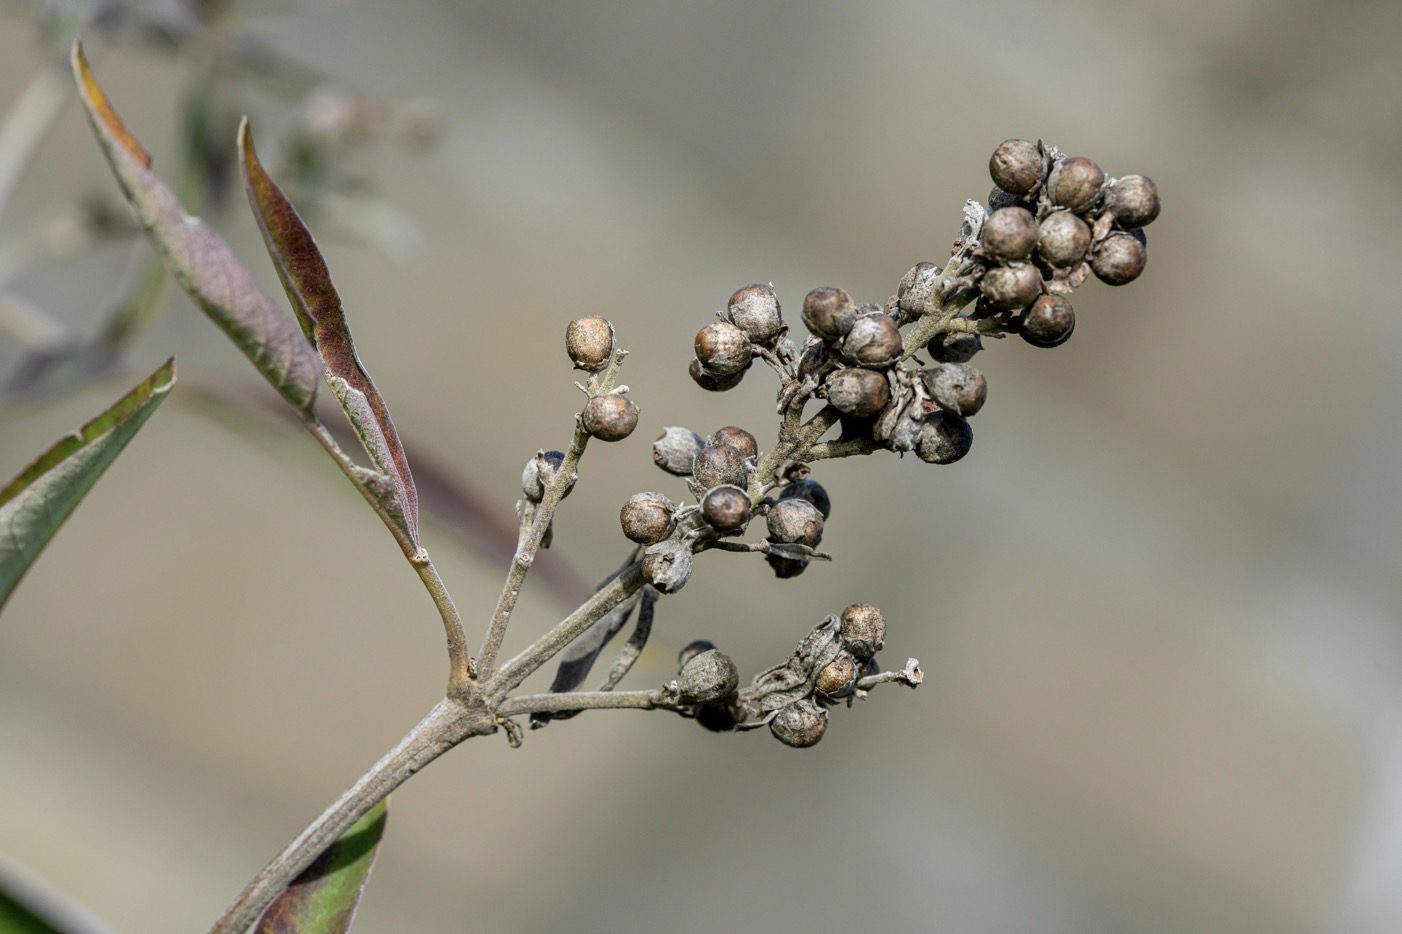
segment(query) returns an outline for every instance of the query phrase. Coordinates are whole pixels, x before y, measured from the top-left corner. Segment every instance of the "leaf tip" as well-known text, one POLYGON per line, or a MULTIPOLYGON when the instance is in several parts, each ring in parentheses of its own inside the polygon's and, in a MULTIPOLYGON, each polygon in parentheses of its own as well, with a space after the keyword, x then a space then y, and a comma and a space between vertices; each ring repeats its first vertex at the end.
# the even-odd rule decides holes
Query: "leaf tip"
POLYGON ((81 40, 75 40, 70 57, 72 68, 81 98, 90 115, 101 127, 127 154, 140 163, 142 167, 149 170, 152 163, 152 157, 130 132, 115 111, 92 71, 85 55, 81 40))

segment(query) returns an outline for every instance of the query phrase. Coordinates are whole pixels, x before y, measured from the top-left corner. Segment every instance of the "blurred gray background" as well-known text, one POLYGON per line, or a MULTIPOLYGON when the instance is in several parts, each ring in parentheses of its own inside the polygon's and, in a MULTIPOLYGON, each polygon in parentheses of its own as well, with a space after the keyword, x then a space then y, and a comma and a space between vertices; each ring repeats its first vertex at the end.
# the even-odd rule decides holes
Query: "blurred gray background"
MULTIPOLYGON (((711 637, 750 674, 783 658, 806 627, 854 600, 877 601, 891 621, 886 664, 918 655, 928 678, 917 693, 891 687, 836 715, 820 747, 789 751, 762 733, 716 737, 665 714, 597 713, 529 735, 521 751, 489 738, 456 750, 398 792, 358 930, 488 932, 773 930, 1392 932, 1402 927, 1402 547, 1397 298, 1402 6, 1394 2, 704 3, 260 2, 238 7, 237 26, 325 73, 390 97, 435 100, 444 138, 431 153, 368 146, 353 158, 426 243, 406 260, 329 236, 323 239, 365 358, 407 436, 478 486, 508 516, 522 462, 538 448, 565 444, 577 398, 559 339, 569 317, 604 312, 617 324, 643 422, 627 443, 592 446, 558 522, 554 559, 596 579, 622 556, 616 508, 634 490, 685 491, 649 464, 649 444, 664 425, 743 425, 772 441, 772 382, 757 368, 736 392, 707 396, 685 378, 691 336, 739 285, 772 280, 792 320, 806 290, 829 282, 881 302, 912 263, 946 256, 964 199, 988 193, 987 154, 1006 136, 1038 137, 1159 183, 1165 205, 1140 282, 1080 290, 1076 337, 1053 352, 1004 341, 976 359, 991 384, 970 457, 948 468, 882 456, 819 465, 835 504, 824 544, 838 559, 787 582, 742 555, 706 554, 691 585, 659 606, 657 637, 630 680, 642 687, 669 677, 678 645, 711 637)), ((387 534, 305 436, 266 424, 232 433, 177 391, 47 549, 0 620, 0 851, 124 931, 198 931, 274 853, 434 701, 445 673, 436 615, 387 534)), ((80 194, 115 191, 78 111, 70 104, 0 219, 7 240, 80 194)), ((98 46, 93 57, 117 105, 162 166, 175 148, 174 100, 191 62, 132 45, 98 46)), ((272 395, 181 296, 129 357, 133 373, 176 353, 188 385, 223 381, 272 395)), ((126 248, 27 273, 25 294, 81 330, 128 268, 126 248)), ((6 412, 0 443, 1 476, 115 396, 126 375, 56 404, 6 412)), ((503 572, 429 527, 427 539, 477 636, 503 572)), ((0 105, 8 107, 46 58, 22 7, 0 14, 0 105)), ((249 81, 242 104, 269 134, 297 119, 294 103, 249 81)), ((540 588, 525 598, 510 641, 517 648, 566 609, 540 588)), ((274 280, 238 201, 217 222, 262 278, 274 280)))

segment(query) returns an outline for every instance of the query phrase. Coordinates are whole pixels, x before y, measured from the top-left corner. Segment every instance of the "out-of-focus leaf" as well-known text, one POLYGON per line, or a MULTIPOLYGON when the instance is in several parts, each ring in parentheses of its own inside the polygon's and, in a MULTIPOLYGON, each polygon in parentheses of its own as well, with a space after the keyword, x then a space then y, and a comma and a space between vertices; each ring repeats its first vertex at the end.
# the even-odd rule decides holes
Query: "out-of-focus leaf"
POLYGON ((407 459, 385 402, 359 360, 341 303, 324 260, 311 235, 286 196, 266 172, 258 158, 246 120, 239 130, 239 149, 247 195, 271 257, 303 330, 323 359, 325 377, 374 464, 392 486, 408 540, 417 545, 418 503, 417 492, 407 459))
POLYGON ((29 566, 79 502, 168 394, 175 379, 173 358, 108 409, 49 448, 0 491, 0 609, 29 566))
POLYGON ((315 398, 319 360, 287 313, 257 285, 250 272, 242 265, 226 242, 197 218, 187 216, 174 194, 151 170, 151 157, 123 124, 88 66, 80 43, 72 49, 72 65, 80 96, 100 145, 135 216, 175 278, 204 312, 223 330, 281 395, 298 408, 309 409, 315 398))
POLYGON ((341 934, 349 930, 373 864, 378 845, 383 835, 387 816, 386 798, 352 826, 295 880, 266 910, 259 920, 255 934, 341 934))

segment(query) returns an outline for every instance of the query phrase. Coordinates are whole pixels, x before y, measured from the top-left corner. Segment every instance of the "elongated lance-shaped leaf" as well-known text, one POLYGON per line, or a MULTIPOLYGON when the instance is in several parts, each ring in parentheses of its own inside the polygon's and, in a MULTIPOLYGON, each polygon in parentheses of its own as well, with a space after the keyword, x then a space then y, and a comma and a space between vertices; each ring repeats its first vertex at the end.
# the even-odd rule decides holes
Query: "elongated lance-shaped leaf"
POLYGON ((325 379, 337 397, 375 466, 391 480, 408 524, 409 539, 417 543, 418 502, 416 489, 404 450, 383 398, 359 360, 342 305, 318 246, 286 196, 266 172, 258 158, 247 120, 239 128, 240 159, 248 197, 271 257, 303 329, 323 359, 325 379))
POLYGON ((349 930, 370 873, 387 818, 387 799, 383 799, 353 825, 319 857, 265 910, 256 927, 255 934, 342 934, 349 930))
POLYGON ((226 242, 199 219, 187 215, 173 192, 151 170, 152 158, 124 125, 88 65, 80 43, 74 43, 71 59, 79 94, 95 134, 134 215, 174 277, 197 304, 233 342, 283 397, 299 409, 310 410, 315 398, 321 362, 286 310, 260 287, 226 242))
POLYGON ((0 490, 0 609, 4 605, 13 589, 53 535, 166 396, 175 379, 173 358, 101 414, 53 445, 0 490))

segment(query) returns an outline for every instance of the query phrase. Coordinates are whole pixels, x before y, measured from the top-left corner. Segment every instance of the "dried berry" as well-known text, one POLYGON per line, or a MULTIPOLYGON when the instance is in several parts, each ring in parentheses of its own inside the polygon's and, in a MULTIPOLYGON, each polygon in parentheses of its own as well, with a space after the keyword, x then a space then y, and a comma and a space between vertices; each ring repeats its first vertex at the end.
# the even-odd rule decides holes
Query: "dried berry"
POLYGON ((753 434, 736 426, 726 426, 716 431, 709 440, 710 445, 725 445, 735 448, 743 457, 751 459, 758 457, 757 441, 753 434))
POLYGON ((1085 221, 1068 211, 1060 211, 1052 214, 1043 221, 1040 227, 1037 246, 1039 255, 1051 266, 1063 268, 1073 266, 1083 259, 1091 243, 1092 233, 1085 221))
POLYGON ((859 417, 873 416, 885 408, 891 398, 888 380, 883 373, 860 367, 846 367, 831 373, 825 382, 828 401, 843 414, 859 417))
POLYGON ((1139 228, 1151 223, 1160 213, 1160 201, 1156 185, 1151 179, 1141 175, 1129 175, 1115 180, 1108 188, 1105 195, 1105 207, 1114 217, 1117 223, 1126 228, 1139 228))
POLYGON ((924 372, 925 384, 931 396, 939 407, 958 416, 971 417, 980 410, 986 399, 986 379, 977 369, 967 364, 942 364, 924 372))
POLYGON ((743 529, 750 520, 751 512, 750 498, 742 488, 735 485, 726 484, 711 488, 704 495, 701 503, 702 515, 711 526, 721 532, 731 532, 743 529))
POLYGON ((897 292, 898 306, 902 312, 912 315, 923 314, 930 308, 941 269, 933 263, 921 262, 912 267, 903 277, 899 283, 897 292))
POLYGON ((779 741, 791 747, 802 748, 813 746, 823 738, 827 724, 827 713, 809 700, 803 699, 786 706, 775 713, 769 724, 771 732, 779 741))
POLYGON ((708 489, 725 484, 746 487, 748 478, 748 467, 746 459, 738 450, 728 445, 707 445, 698 452, 693 463, 692 475, 700 489, 708 489))
POLYGON ((902 337, 896 322, 883 312, 860 316, 853 325, 842 344, 842 354, 848 360, 861 366, 876 368, 885 368, 899 359, 903 351, 902 337))
POLYGON ((780 306, 772 286, 764 284, 754 284, 738 290, 729 298, 727 313, 728 320, 743 331, 751 342, 767 346, 779 335, 783 328, 780 306))
POLYGON ((743 720, 740 711, 728 703, 714 703, 700 706, 696 713, 696 722, 705 729, 714 732, 727 732, 733 730, 743 720))
POLYGON ((603 370, 608 364, 615 349, 615 334, 613 326, 607 319, 599 316, 586 316, 572 320, 567 327, 566 340, 566 351, 576 368, 592 371, 603 370))
POLYGON ((680 670, 677 682, 683 702, 693 704, 711 703, 727 697, 735 691, 738 685, 738 669, 731 658, 715 649, 710 649, 699 654, 687 661, 680 670))
POLYGON ((1101 281, 1111 285, 1124 285, 1136 279, 1146 266, 1147 252, 1144 243, 1132 233, 1115 231, 1099 244, 1090 260, 1092 270, 1101 281))
POLYGON ((689 366, 689 374, 696 384, 707 391, 726 391, 739 385, 747 368, 743 368, 737 372, 729 375, 721 376, 711 373, 702 366, 699 360, 693 359, 689 366))
POLYGON ((852 605, 844 609, 840 617, 840 635, 847 650, 859 660, 866 660, 882 649, 886 630, 886 622, 880 610, 873 605, 863 603, 852 605))
POLYGON ((653 444, 653 460, 656 465, 669 473, 679 476, 689 476, 696 455, 706 443, 699 434, 683 427, 672 426, 664 428, 663 433, 653 444))
POLYGON ((800 381, 804 381, 814 378, 828 363, 830 356, 828 345, 813 337, 806 345, 797 367, 797 375, 800 381))
MULTIPOLYGON (((559 451, 542 451, 530 459, 523 470, 521 481, 523 494, 531 503, 539 503, 543 499, 546 485, 552 482, 565 457, 564 453, 559 451)), ((571 479, 565 488, 561 498, 567 497, 574 487, 574 478, 571 479)))
POLYGON ((640 544, 654 544, 668 537, 675 526, 675 508, 669 498, 660 493, 646 492, 633 495, 620 510, 620 521, 625 537, 640 544))
POLYGON ((989 170, 993 181, 1001 190, 1017 195, 1026 195, 1034 191, 1042 182, 1044 163, 1041 148, 1035 143, 1026 140, 1010 139, 1000 144, 994 151, 990 159, 989 170))
POLYGON ((1030 256, 1038 241, 1038 227, 1032 213, 1023 207, 1003 207, 993 212, 984 222, 979 240, 986 254, 1003 261, 1023 260, 1030 256))
POLYGON ((642 573, 647 582, 663 594, 675 593, 685 585, 691 575, 693 564, 692 552, 689 546, 679 541, 668 540, 652 545, 645 551, 642 566, 642 573))
POLYGON ((938 464, 949 464, 959 460, 967 454, 971 447, 973 435, 968 422, 961 417, 942 411, 927 413, 916 443, 916 454, 924 462, 938 464))
POLYGON ((816 506, 804 499, 792 498, 778 501, 769 510, 766 520, 770 540, 774 542, 800 544, 812 548, 820 543, 823 531, 824 521, 822 514, 816 506))
POLYGON ((931 339, 925 349, 936 362, 963 363, 973 358, 982 348, 982 340, 978 334, 964 331, 946 331, 931 339))
POLYGON ((837 656, 819 670, 815 678, 814 689, 817 694, 827 698, 843 697, 850 692, 858 675, 858 664, 852 655, 844 653, 837 656))
POLYGON ((1105 182, 1105 175, 1099 166, 1090 159, 1080 156, 1061 159, 1053 168, 1047 180, 1048 192, 1054 204, 1081 213, 1093 207, 1105 182))
POLYGON ((716 649, 716 645, 708 640, 698 639, 687 644, 679 653, 677 662, 679 671, 692 659, 703 652, 716 649))
POLYGON ((767 562, 771 567, 777 579, 789 579, 799 575, 809 566, 809 560, 805 558, 791 558, 784 556, 771 554, 765 556, 767 562))
POLYGON ((811 333, 825 341, 840 341, 851 329, 857 317, 857 308, 848 294, 840 288, 826 286, 813 289, 805 297, 801 313, 805 325, 811 333))
POLYGON ((706 373, 719 377, 730 376, 742 372, 751 362, 752 350, 748 334, 730 322, 719 321, 703 327, 697 334, 694 341, 695 355, 706 373))
POLYGON ((823 486, 817 481, 810 478, 805 478, 789 483, 780 490, 777 499, 781 500, 797 498, 805 500, 815 506, 825 520, 830 517, 831 509, 831 503, 829 495, 823 486))
POLYGON ((987 270, 978 285, 986 302, 994 308, 1009 309, 1021 308, 1032 302, 1042 291, 1042 282, 1040 272, 1031 264, 1022 263, 1011 266, 996 266, 987 270))
POLYGON ((638 409, 629 399, 618 393, 608 393, 590 398, 581 413, 581 422, 584 429, 591 436, 607 442, 619 441, 629 436, 636 426, 638 419, 638 409))
POLYGON ((1020 334, 1027 343, 1037 347, 1048 348, 1058 346, 1070 338, 1075 326, 1075 316, 1071 304, 1063 298, 1044 294, 1025 311, 1020 320, 1020 334))

